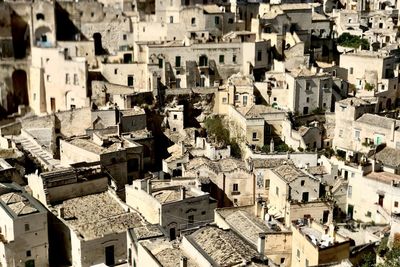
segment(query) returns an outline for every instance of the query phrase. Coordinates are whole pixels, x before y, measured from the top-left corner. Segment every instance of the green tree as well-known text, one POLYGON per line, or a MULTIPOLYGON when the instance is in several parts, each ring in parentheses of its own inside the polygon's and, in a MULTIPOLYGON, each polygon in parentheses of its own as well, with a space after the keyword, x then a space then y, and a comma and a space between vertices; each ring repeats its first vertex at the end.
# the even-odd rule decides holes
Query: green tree
POLYGON ((348 33, 344 33, 338 37, 337 40, 337 44, 343 46, 347 47, 358 48, 361 46, 362 49, 369 49, 369 44, 368 40, 362 38, 358 36, 352 35, 348 33))
POLYGON ((229 131, 225 126, 220 116, 214 116, 216 117, 211 117, 206 119, 205 123, 205 127, 208 135, 213 138, 218 142, 223 144, 224 145, 230 145, 231 147, 231 154, 232 156, 237 158, 241 158, 241 150, 239 145, 235 139, 230 140, 229 135, 229 131))

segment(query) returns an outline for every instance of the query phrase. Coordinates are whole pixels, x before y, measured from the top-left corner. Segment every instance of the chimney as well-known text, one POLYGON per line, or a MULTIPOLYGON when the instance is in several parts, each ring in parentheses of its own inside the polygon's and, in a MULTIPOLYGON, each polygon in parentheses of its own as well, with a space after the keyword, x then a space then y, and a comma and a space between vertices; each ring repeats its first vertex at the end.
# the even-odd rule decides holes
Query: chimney
POLYGON ((332 222, 329 226, 329 236, 333 239, 333 243, 335 243, 336 239, 336 236, 335 227, 333 223, 332 222))
POLYGON ((259 233, 259 235, 257 243, 257 250, 261 259, 264 259, 265 247, 265 233, 259 233))
POLYGON ((148 194, 152 194, 152 183, 151 179, 148 179, 147 182, 147 192, 148 194))
POLYGON ((64 219, 65 215, 65 211, 64 207, 59 207, 58 210, 58 217, 64 219))
POLYGON ((187 267, 188 266, 187 262, 187 258, 185 256, 181 256, 180 261, 180 267, 187 267))
POLYGON ((186 197, 186 188, 183 186, 182 186, 180 191, 181 193, 181 200, 184 200, 186 197))

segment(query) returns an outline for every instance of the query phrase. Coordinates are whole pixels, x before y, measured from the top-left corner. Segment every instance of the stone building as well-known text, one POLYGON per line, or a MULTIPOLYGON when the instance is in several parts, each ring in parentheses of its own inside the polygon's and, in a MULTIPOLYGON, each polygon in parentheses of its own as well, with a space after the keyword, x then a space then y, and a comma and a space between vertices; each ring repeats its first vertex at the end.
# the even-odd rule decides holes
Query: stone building
POLYGON ((30 69, 29 103, 34 112, 38 114, 47 113, 53 113, 57 111, 61 111, 89 106, 88 89, 87 81, 88 77, 86 58, 80 57, 69 57, 62 47, 44 47, 32 47, 32 61, 30 69))
POLYGON ((77 169, 67 169, 43 173, 39 175, 29 175, 28 180, 33 195, 37 197, 51 212, 49 219, 51 266, 67 265, 78 266, 92 266, 98 264, 112 265, 125 263, 127 259, 127 229, 134 227, 139 227, 147 223, 137 212, 132 212, 126 204, 122 202, 112 190, 108 190, 108 176, 102 172, 101 168, 81 167, 77 169))
POLYGON ((368 51, 364 50, 351 53, 345 53, 340 56, 340 67, 346 68, 348 71, 348 83, 355 85, 357 97, 378 97, 379 105, 379 110, 387 109, 390 110, 397 100, 398 94, 398 61, 393 50, 389 48, 376 51, 368 51))
POLYGON ((332 263, 336 263, 349 258, 350 256, 350 240, 336 233, 334 225, 325 226, 318 223, 309 218, 309 219, 294 221, 292 225, 293 234, 292 247, 292 267, 309 266, 317 266, 332 263))
POLYGON ((264 246, 264 254, 272 264, 279 266, 291 266, 291 254, 292 250, 291 246, 292 234, 290 230, 277 221, 267 215, 265 217, 267 209, 266 202, 262 204, 258 202, 253 206, 238 207, 215 209, 215 221, 218 227, 225 229, 230 229, 255 247, 258 245, 259 237, 259 233, 265 233, 264 246))
POLYGON ((177 183, 172 182, 155 181, 149 179, 134 181, 132 185, 126 186, 126 203, 141 213, 148 222, 155 224, 159 224, 165 229, 172 240, 182 231, 186 229, 195 227, 213 221, 214 216, 213 211, 217 205, 216 201, 210 197, 209 193, 205 193, 198 189, 190 186, 180 185, 178 180, 177 183))
POLYGON ((48 220, 48 211, 35 199, 20 186, 14 183, 0 183, 0 265, 5 267, 30 266, 49 266, 49 255, 48 220))
POLYGON ((187 164, 183 164, 182 172, 182 176, 187 177, 204 177, 209 179, 210 183, 205 186, 212 197, 218 200, 218 207, 233 206, 240 206, 253 204, 256 198, 255 183, 254 174, 249 171, 244 162, 237 159, 229 158, 213 161, 203 157, 192 158, 187 164))

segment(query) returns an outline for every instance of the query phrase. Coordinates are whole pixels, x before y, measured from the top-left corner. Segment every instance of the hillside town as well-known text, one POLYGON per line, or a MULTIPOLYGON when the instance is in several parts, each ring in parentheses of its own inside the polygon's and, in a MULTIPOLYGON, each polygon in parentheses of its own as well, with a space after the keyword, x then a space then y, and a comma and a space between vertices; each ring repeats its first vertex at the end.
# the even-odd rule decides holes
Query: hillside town
POLYGON ((400 1, 393 0, 29 0, 0 0, 0 267, 88 267, 92 266, 149 267, 400 267, 400 68, 400 1))

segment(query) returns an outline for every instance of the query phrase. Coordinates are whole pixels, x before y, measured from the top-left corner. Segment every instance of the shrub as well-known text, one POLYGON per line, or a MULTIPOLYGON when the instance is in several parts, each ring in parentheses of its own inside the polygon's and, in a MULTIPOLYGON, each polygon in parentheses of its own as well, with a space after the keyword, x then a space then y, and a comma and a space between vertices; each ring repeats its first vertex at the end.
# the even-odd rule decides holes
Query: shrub
POLYGON ((337 44, 343 46, 347 47, 358 48, 361 46, 362 49, 369 49, 369 44, 368 40, 362 38, 358 36, 352 35, 348 33, 343 33, 343 34, 339 36, 337 40, 337 44))

